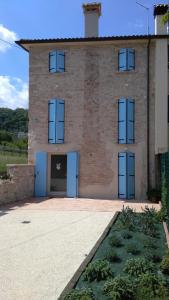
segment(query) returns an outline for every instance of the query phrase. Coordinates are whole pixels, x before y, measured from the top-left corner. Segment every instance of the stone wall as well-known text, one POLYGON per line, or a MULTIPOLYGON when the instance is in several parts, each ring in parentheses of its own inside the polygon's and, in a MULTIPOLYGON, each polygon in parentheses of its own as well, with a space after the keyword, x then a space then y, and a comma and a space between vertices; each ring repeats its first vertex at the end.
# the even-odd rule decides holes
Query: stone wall
POLYGON ((25 199, 26 198, 32 197, 34 194, 34 166, 32 165, 7 165, 8 173, 11 177, 11 180, 0 181, 0 204, 4 204, 13 202, 25 199))

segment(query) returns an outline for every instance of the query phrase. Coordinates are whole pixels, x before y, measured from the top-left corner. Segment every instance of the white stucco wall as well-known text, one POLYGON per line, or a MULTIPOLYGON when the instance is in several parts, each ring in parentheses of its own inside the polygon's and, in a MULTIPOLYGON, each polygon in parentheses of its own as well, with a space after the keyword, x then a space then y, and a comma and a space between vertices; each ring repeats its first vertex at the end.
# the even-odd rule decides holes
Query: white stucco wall
POLYGON ((168 43, 167 39, 157 39, 156 42, 155 66, 155 153, 158 154, 168 151, 168 43))

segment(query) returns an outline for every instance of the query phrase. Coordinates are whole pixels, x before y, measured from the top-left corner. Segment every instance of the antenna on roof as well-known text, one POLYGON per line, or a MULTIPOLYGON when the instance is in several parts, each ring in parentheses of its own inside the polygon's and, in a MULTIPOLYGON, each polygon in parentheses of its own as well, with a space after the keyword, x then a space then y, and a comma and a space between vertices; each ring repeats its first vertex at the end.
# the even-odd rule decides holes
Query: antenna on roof
POLYGON ((136 1, 136 5, 137 4, 145 9, 146 9, 147 13, 147 35, 149 35, 149 10, 150 8, 146 6, 145 6, 142 4, 136 1))

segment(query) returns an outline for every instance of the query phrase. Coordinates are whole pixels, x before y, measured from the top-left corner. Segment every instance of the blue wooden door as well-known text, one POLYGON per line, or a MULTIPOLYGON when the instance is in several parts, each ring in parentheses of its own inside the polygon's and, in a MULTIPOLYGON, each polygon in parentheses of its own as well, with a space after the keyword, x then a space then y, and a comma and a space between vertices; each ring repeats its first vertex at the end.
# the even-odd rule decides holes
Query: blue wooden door
POLYGON ((126 178, 127 166, 126 161, 127 153, 123 152, 121 153, 119 153, 118 158, 118 197, 121 199, 126 199, 127 197, 127 193, 126 178))
POLYGON ((128 153, 127 156, 127 198, 129 199, 133 199, 135 196, 135 155, 132 153, 128 153))
POLYGON ((67 196, 70 197, 77 197, 78 195, 78 152, 69 152, 67 155, 67 196))
POLYGON ((135 156, 133 153, 127 152, 120 152, 118 156, 118 197, 121 199, 133 199, 135 196, 135 156))
POLYGON ((38 197, 45 197, 47 194, 47 153, 45 152, 38 152, 36 153, 35 164, 35 196, 38 197))

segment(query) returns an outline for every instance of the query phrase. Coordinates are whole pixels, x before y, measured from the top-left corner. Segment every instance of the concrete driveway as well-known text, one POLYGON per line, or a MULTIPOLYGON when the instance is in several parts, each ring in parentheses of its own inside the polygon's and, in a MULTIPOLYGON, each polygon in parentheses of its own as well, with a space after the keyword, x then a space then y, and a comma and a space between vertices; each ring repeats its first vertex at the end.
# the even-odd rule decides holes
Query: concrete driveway
POLYGON ((96 242, 113 216, 115 212, 75 211, 58 211, 55 209, 40 209, 36 208, 30 204, 28 205, 0 211, 0 300, 27 300, 56 300, 77 269, 96 242))
MULTIPOLYGON (((93 247, 114 215, 116 211, 121 209, 123 205, 127 206, 129 205, 139 211, 147 203, 125 203, 121 201, 82 199, 73 200, 67 199, 47 199, 43 201, 38 199, 30 199, 30 201, 18 203, 16 205, 0 208, 0 300, 56 300, 82 262, 93 247)), ((153 205, 158 209, 159 205, 153 205)))

